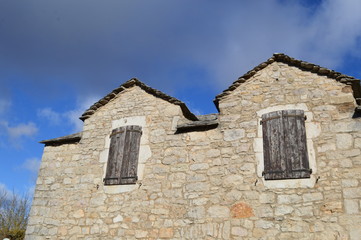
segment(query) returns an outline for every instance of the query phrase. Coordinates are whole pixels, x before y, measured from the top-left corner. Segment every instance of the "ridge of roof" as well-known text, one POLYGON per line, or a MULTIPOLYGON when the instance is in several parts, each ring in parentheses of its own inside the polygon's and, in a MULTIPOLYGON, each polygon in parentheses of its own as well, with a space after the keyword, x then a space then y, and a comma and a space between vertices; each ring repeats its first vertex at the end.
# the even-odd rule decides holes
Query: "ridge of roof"
POLYGON ((361 103, 361 93, 360 80, 355 78, 327 68, 325 68, 315 64, 293 58, 285 54, 281 53, 274 53, 272 57, 250 70, 231 84, 230 86, 221 93, 217 95, 213 101, 218 111, 219 111, 219 102, 223 97, 228 95, 235 89, 240 85, 245 82, 259 71, 263 69, 269 65, 274 62, 281 62, 298 68, 304 71, 308 71, 322 76, 326 76, 330 78, 334 79, 342 83, 352 86, 353 94, 356 101, 359 106, 361 103))
POLYGON ((152 88, 148 86, 136 78, 132 78, 117 88, 95 103, 88 109, 84 112, 80 118, 83 121, 88 118, 95 113, 96 110, 105 105, 119 93, 125 90, 134 86, 138 86, 146 92, 154 96, 169 102, 176 105, 179 105, 185 117, 190 120, 198 120, 196 116, 189 110, 185 103, 160 91, 152 88))
POLYGON ((76 133, 68 135, 61 137, 45 140, 40 141, 39 143, 42 143, 46 145, 54 145, 66 143, 73 143, 78 142, 80 141, 82 136, 82 132, 77 132, 79 133, 76 133))

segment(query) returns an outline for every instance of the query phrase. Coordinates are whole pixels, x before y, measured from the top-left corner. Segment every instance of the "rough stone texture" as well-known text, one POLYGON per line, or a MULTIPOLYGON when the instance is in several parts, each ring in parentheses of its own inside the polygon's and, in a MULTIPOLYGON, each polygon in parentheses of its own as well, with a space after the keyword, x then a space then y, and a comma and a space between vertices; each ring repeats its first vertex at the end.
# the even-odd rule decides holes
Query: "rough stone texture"
POLYGON ((220 111, 218 128, 208 130, 175 134, 177 121, 187 121, 179 106, 147 93, 137 86, 123 90, 106 104, 90 115, 85 121, 81 141, 45 147, 25 239, 272 239, 360 239, 361 216, 360 211, 361 189, 361 120, 352 118, 356 104, 351 92, 344 83, 276 61, 267 65, 226 95, 218 98, 220 111), (265 181, 262 176, 262 140, 256 142, 255 138, 260 137, 258 112, 267 109, 281 109, 288 106, 301 106, 307 115, 306 132, 308 139, 309 154, 314 160, 311 178, 300 181, 287 180, 265 181), (138 166, 139 179, 136 185, 114 186, 104 186, 102 181, 105 174, 109 144, 109 135, 115 124, 140 120, 144 123, 140 152, 143 157, 138 166))

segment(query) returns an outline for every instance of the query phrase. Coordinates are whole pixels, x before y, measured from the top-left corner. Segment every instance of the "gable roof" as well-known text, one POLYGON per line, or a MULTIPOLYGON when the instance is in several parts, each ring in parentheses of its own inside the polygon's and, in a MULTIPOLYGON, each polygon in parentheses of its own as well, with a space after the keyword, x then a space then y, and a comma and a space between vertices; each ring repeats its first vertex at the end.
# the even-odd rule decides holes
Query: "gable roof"
POLYGON ((138 86, 146 92, 156 97, 164 100, 176 105, 180 106, 184 116, 188 119, 191 120, 198 120, 196 116, 189 110, 185 103, 158 90, 152 88, 146 85, 137 79, 133 78, 118 87, 97 102, 93 104, 90 108, 85 111, 80 118, 83 121, 88 118, 92 115, 101 107, 105 105, 118 94, 128 88, 130 88, 134 86, 138 86))
MULTIPOLYGON (((342 83, 352 86, 354 98, 355 98, 358 105, 361 105, 361 93, 360 80, 350 76, 342 74, 333 70, 328 69, 315 64, 292 58, 282 53, 276 53, 266 61, 260 64, 239 78, 234 82, 225 90, 221 93, 216 96, 214 100, 214 103, 219 112, 219 102, 223 97, 228 95, 235 89, 243 83, 253 76, 259 71, 263 69, 269 65, 274 62, 279 62, 287 64, 287 65, 296 67, 302 70, 314 73, 322 76, 326 76, 342 83)), ((356 110, 361 111, 361 107, 358 106, 356 110)))

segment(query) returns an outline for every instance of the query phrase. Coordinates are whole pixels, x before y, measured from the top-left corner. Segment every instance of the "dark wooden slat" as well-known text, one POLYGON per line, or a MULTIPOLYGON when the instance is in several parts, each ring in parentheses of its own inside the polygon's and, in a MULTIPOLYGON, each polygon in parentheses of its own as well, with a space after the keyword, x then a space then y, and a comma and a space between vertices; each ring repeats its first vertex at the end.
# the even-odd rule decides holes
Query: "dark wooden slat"
POLYGON ((124 146, 125 138, 125 127, 121 127, 116 129, 112 130, 111 139, 109 153, 105 181, 104 181, 106 185, 110 185, 119 184, 120 182, 120 174, 119 174, 121 170, 123 159, 124 146))
POLYGON ((126 129, 126 136, 124 146, 124 159, 122 164, 121 173, 121 184, 135 184, 137 180, 137 171, 139 152, 141 134, 142 134, 140 126, 127 126, 126 129))

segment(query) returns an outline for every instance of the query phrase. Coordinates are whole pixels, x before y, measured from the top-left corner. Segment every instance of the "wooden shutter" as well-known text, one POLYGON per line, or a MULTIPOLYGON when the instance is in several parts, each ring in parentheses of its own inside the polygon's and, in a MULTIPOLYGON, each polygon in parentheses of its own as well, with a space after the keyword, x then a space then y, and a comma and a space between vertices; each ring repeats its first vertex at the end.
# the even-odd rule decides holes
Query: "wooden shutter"
POLYGON ((140 126, 126 126, 126 134, 124 146, 124 159, 122 163, 121 173, 120 175, 121 179, 120 180, 120 184, 135 184, 137 180, 137 169, 139 153, 140 141, 141 136, 142 132, 140 126))
POLYGON ((111 137, 109 153, 106 174, 104 181, 105 185, 128 184, 135 184, 137 180, 137 169, 139 153, 140 139, 142 133, 140 126, 125 126, 113 130, 110 137, 111 137))
POLYGON ((310 172, 308 160, 307 147, 304 119, 304 112, 301 110, 284 110, 280 111, 272 112, 262 115, 263 140, 264 150, 264 176, 266 180, 286 179, 303 178, 310 178, 310 172))

